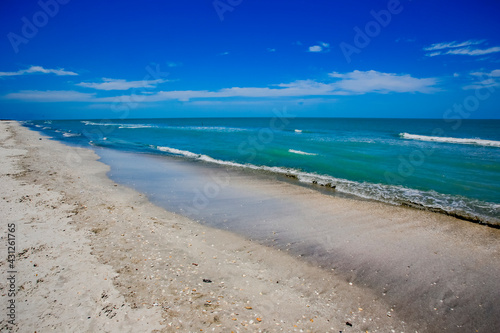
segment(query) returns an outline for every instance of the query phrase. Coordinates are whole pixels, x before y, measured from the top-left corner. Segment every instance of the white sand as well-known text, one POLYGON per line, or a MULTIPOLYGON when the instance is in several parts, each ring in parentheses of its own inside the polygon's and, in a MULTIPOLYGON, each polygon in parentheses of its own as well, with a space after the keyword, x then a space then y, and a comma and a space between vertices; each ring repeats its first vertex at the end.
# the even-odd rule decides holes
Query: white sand
MULTIPOLYGON (((0 251, 7 254, 6 228, 8 223, 16 223, 16 250, 19 254, 15 263, 17 272, 16 319, 15 332, 119 332, 180 331, 184 332, 297 331, 333 332, 344 331, 403 331, 407 326, 395 316, 387 317, 390 307, 373 299, 369 292, 350 285, 342 279, 274 250, 253 243, 229 233, 205 227, 152 205, 141 194, 113 183, 104 176, 108 167, 96 160, 96 155, 89 150, 72 148, 47 139, 12 122, 0 122, 0 160, 2 232, 0 251), (210 279, 212 283, 205 283, 202 279, 210 279)), ((8 300, 6 279, 2 279, 0 304, 6 305, 8 300)), ((9 328, 6 316, 2 314, 0 327, 9 328)), ((4 259, 0 264, 3 273, 9 269, 4 259)))

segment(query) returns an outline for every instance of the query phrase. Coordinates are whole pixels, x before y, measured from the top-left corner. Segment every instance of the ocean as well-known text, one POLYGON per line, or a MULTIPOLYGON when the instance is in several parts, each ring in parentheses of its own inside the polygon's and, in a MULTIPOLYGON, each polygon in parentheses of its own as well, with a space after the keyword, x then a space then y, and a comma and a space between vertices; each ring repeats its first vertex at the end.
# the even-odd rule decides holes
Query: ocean
POLYGON ((285 112, 277 112, 274 118, 129 119, 125 120, 77 120, 27 121, 23 124, 68 144, 99 149, 154 155, 160 158, 176 158, 256 172, 279 174, 313 188, 335 187, 335 193, 441 212, 464 219, 500 226, 500 120, 464 120, 390 119, 302 118, 289 117, 285 112))

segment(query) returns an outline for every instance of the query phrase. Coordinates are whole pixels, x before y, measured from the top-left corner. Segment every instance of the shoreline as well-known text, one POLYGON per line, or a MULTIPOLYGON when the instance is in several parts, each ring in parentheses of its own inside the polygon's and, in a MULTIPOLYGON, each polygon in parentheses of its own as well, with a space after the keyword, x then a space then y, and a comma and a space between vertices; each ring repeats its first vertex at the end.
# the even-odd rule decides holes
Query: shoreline
MULTIPOLYGON (((312 190, 277 180, 241 172, 241 176, 236 172, 230 177, 232 190, 228 193, 219 193, 223 200, 218 203, 218 196, 211 200, 206 215, 223 211, 223 215, 233 221, 227 225, 215 222, 215 227, 224 228, 268 246, 272 246, 327 270, 334 269, 336 275, 375 293, 377 300, 393 304, 408 322, 419 323, 420 328, 428 327, 422 331, 445 330, 455 331, 459 328, 480 329, 483 325, 497 327, 498 322, 490 317, 500 296, 493 291, 500 289, 496 276, 500 273, 498 240, 500 236, 497 230, 444 215, 405 207, 399 207, 372 201, 363 201, 327 196, 312 190), (231 198, 231 204, 238 207, 238 213, 226 216, 225 198, 231 198), (269 201, 276 212, 269 218, 261 213, 269 209, 268 205, 252 204, 258 201, 269 201), (250 213, 254 216, 243 223, 235 221, 250 213), (254 192, 258 193, 257 197, 246 195, 254 192)), ((167 158, 163 158, 132 154, 113 152, 113 155, 127 156, 118 163, 110 163, 118 170, 120 165, 127 165, 125 175, 118 175, 117 180, 131 177, 129 187, 141 183, 141 177, 133 178, 141 172, 156 180, 154 185, 162 189, 172 188, 178 196, 178 191, 209 182, 209 178, 192 179, 195 175, 205 173, 207 166, 185 162, 182 167, 191 169, 184 178, 167 158), (169 173, 173 173, 182 186, 176 187, 174 183, 157 181, 166 178, 169 173), (149 158, 157 160, 160 173, 147 168, 149 158)), ((138 190, 155 196, 147 187, 138 190)), ((157 201, 160 205, 170 197, 166 196, 157 201)))
MULTIPOLYGON (((19 225, 18 283, 16 332, 53 329, 77 331, 148 331, 155 332, 215 330, 254 331, 344 331, 365 329, 371 332, 395 329, 400 331, 407 326, 395 315, 387 317, 388 306, 372 300, 365 290, 279 251, 259 245, 227 232, 207 227, 152 205, 142 194, 114 183, 105 176, 109 168, 97 160, 95 153, 86 149, 70 147, 50 140, 15 123, 1 122, 2 148, 2 181, 5 185, 1 212, 12 210, 6 217, 19 225), (68 167, 65 160, 75 151, 81 158, 78 169, 68 167)), ((6 319, 2 317, 1 327, 7 327, 6 319)), ((6 262, 2 260, 1 267, 4 272, 6 262)), ((6 294, 0 300, 6 305, 6 294)), ((3 237, 2 248, 6 243, 3 237)))
MULTIPOLYGON (((468 268, 486 253, 490 254, 489 262, 480 262, 480 269, 495 277, 495 267, 490 271, 486 265, 499 263, 498 232, 481 226, 428 212, 417 213, 401 206, 390 211, 399 213, 391 218, 394 225, 388 226, 384 219, 372 226, 352 215, 340 215, 353 219, 354 225, 337 225, 347 238, 372 237, 374 248, 379 248, 389 239, 400 236, 408 237, 416 235, 432 237, 409 245, 446 251, 435 244, 444 240, 446 245, 455 242, 457 246, 456 257, 444 254, 439 259, 426 261, 434 255, 419 252, 414 257, 405 252, 382 251, 386 256, 373 261, 364 245, 338 244, 351 250, 359 246, 359 250, 343 257, 341 248, 335 248, 339 253, 339 268, 332 272, 297 258, 279 249, 266 247, 229 232, 205 226, 151 204, 142 194, 112 181, 105 176, 109 168, 97 160, 97 155, 89 149, 70 147, 48 139, 15 123, 1 123, 1 131, 4 135, 5 127, 15 134, 14 139, 23 144, 26 152, 16 151, 24 170, 2 172, 2 178, 11 179, 17 194, 31 191, 35 197, 18 203, 17 210, 30 203, 40 220, 50 212, 65 218, 64 236, 88 251, 86 260, 94 260, 97 269, 109 269, 109 293, 121 300, 121 306, 103 301, 87 304, 86 311, 93 314, 89 320, 96 327, 111 331, 122 329, 138 329, 129 317, 151 318, 139 329, 147 331, 196 331, 202 330, 269 331, 381 331, 435 331, 450 329, 455 314, 476 307, 453 299, 462 277, 450 284, 439 273, 461 262, 468 268), (437 301, 431 294, 419 295, 417 286, 405 286, 405 274, 428 274, 438 285, 437 293, 446 306, 436 304, 437 316, 426 318, 428 309, 413 307, 412 302, 395 306, 378 293, 377 287, 380 283, 376 276, 361 270, 376 266, 392 274, 387 293, 408 293, 409 297, 420 297, 420 305, 437 301), (56 195, 56 204, 41 211, 36 210, 43 204, 37 193, 56 195), (357 260, 359 265, 352 268, 358 271, 350 277, 341 270, 357 260), (66 163, 73 152, 81 159, 70 167, 66 163), (411 310, 427 319, 421 323, 407 312, 411 310), (436 325, 443 315, 451 318, 438 329, 436 325), (470 254, 459 247, 461 243, 471 246, 470 254), (417 271, 401 269, 408 264, 417 266, 417 271), (421 272, 418 265, 429 268, 430 272, 421 272), (409 236, 400 233, 406 228, 411 231, 409 236), (410 221, 416 217, 424 220, 416 223, 410 221), (384 262, 390 257, 395 263, 384 262), (119 325, 112 319, 120 318, 119 325), (380 232, 376 226, 385 226, 380 232), (112 329, 102 328, 112 324, 112 329)), ((45 284, 56 283, 60 276, 46 270, 42 282, 28 284, 19 294, 19 298, 40 297, 40 293, 54 297, 45 284)), ((19 258, 19 264, 25 263, 24 272, 33 273, 27 260, 38 259, 37 268, 52 265, 51 261, 43 260, 48 250, 39 245, 28 248, 28 258, 19 258)), ((499 322, 493 318, 486 322, 495 309, 479 313, 481 320, 473 319, 464 323, 466 329, 498 328, 499 322)), ((26 321, 29 325, 44 323, 51 328, 53 318, 33 304, 27 304, 24 310, 41 315, 26 321)), ((468 292, 488 292, 487 288, 499 285, 492 280, 488 286, 466 285, 465 300, 475 297, 468 292)), ((78 301, 78 296, 65 295, 67 286, 58 282, 63 289, 54 296, 63 298, 63 304, 78 301)), ((26 232, 27 243, 50 244, 51 240, 26 232)), ((292 184, 276 186, 291 193, 304 196, 306 191, 292 184)), ((347 202, 317 193, 312 197, 322 203, 347 202)), ((71 259, 50 252, 61 265, 70 265, 71 259)), ((2 151, 15 149, 15 144, 2 140, 2 151)), ((50 309, 69 315, 62 306, 51 305, 50 309)), ((73 269, 79 273, 88 268, 73 262, 73 269)), ((28 226, 38 231, 43 222, 31 222, 28 226)), ((478 270, 463 277, 466 281, 482 272, 478 270)), ((388 210, 383 207, 374 211, 376 217, 388 210)), ((78 285, 82 280, 64 276, 78 285)), ((489 300, 497 300, 496 288, 489 300)), ((84 320, 73 315, 69 321, 84 320)), ((357 203, 351 203, 351 209, 356 209, 357 203)), ((56 220, 50 227, 59 227, 56 220)), ((259 187, 257 181, 248 185, 259 187)), ((458 270, 457 276, 468 272, 458 270)), ((26 218, 20 216, 18 225, 26 218)), ((19 323, 23 313, 20 306, 19 323)))
MULTIPOLYGON (((286 178, 291 181, 297 180, 297 184, 320 190, 335 188, 334 195, 352 196, 359 200, 364 199, 387 203, 391 205, 410 207, 439 213, 476 223, 487 225, 493 227, 500 226, 498 207, 496 197, 487 199, 477 193, 483 193, 481 188, 467 188, 468 184, 466 180, 461 181, 459 186, 463 186, 459 192, 440 191, 434 192, 426 186, 422 187, 414 183, 408 187, 400 186, 398 182, 364 182, 358 178, 339 178, 328 175, 332 173, 321 173, 322 167, 317 167, 318 173, 308 168, 303 169, 298 165, 294 166, 288 163, 277 163, 277 165, 288 165, 288 167, 272 166, 276 163, 266 163, 262 161, 256 164, 247 163, 239 158, 230 158, 231 152, 226 158, 206 151, 201 155, 205 146, 201 145, 200 150, 193 148, 189 149, 182 145, 178 146, 173 143, 174 148, 170 148, 168 143, 156 142, 154 138, 150 141, 144 141, 145 147, 137 149, 133 148, 135 143, 129 142, 123 146, 108 142, 106 137, 101 143, 98 137, 93 140, 94 136, 88 134, 86 126, 91 125, 88 130, 100 132, 111 130, 108 126, 116 125, 120 128, 142 128, 142 125, 127 122, 121 123, 105 123, 106 126, 93 128, 100 124, 87 121, 78 121, 74 124, 65 126, 59 125, 54 125, 50 122, 28 122, 25 126, 55 138, 66 144, 88 147, 97 151, 102 147, 135 153, 144 153, 167 157, 178 157, 191 161, 211 164, 219 166, 245 170, 256 170, 263 174, 269 174, 286 178), (149 144, 155 141, 159 146, 149 144), (188 150, 178 150, 179 146, 188 150), (81 133, 87 133, 82 138, 81 133), (468 193, 463 198, 462 193, 468 193), (347 179, 358 179, 351 181, 347 179)), ((154 122, 144 128, 168 126, 162 123, 157 124, 154 122)), ((125 135, 123 139, 133 141, 133 137, 126 138, 133 133, 124 133, 117 136, 125 135)), ((449 181, 441 182, 455 184, 451 175, 449 181)))

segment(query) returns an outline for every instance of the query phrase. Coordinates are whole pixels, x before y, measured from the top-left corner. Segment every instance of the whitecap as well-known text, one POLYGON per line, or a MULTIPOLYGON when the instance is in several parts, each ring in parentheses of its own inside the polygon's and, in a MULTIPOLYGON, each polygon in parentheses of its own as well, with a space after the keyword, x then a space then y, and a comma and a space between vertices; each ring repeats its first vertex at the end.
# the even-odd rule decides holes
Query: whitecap
POLYGON ((476 218, 489 223, 499 225, 500 207, 497 203, 487 202, 463 197, 444 194, 433 191, 425 191, 407 188, 399 185, 391 185, 363 182, 358 182, 315 173, 301 171, 296 169, 274 166, 246 164, 230 161, 219 160, 206 155, 193 153, 189 151, 176 149, 174 148, 157 146, 158 150, 193 159, 221 165, 247 169, 260 170, 283 175, 294 175, 300 182, 307 183, 315 183, 320 185, 333 184, 338 192, 354 195, 358 197, 385 202, 390 204, 399 205, 406 203, 420 205, 428 209, 444 211, 462 216, 476 218))
POLYGON ((291 153, 297 154, 304 155, 316 156, 318 154, 312 153, 310 153, 298 150, 289 149, 288 151, 291 153))
POLYGON ((81 136, 81 134, 77 133, 64 133, 63 136, 66 137, 72 137, 81 136))
POLYGON ((500 141, 489 140, 485 140, 477 138, 464 138, 444 137, 428 136, 411 134, 407 133, 400 133, 400 137, 406 139, 424 141, 436 142, 456 144, 464 144, 484 146, 495 147, 500 147, 500 141))
POLYGON ((184 156, 192 158, 195 158, 201 156, 198 154, 196 154, 188 151, 182 150, 177 149, 168 147, 158 146, 157 148, 158 150, 172 154, 184 156))

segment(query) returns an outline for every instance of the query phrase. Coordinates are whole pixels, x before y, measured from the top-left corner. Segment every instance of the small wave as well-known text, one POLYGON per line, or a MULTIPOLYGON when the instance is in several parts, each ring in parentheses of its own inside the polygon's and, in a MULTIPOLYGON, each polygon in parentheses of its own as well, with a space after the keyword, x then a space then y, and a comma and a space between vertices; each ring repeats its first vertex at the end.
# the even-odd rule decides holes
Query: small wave
POLYGON ((84 125, 91 126, 120 126, 124 124, 112 123, 104 123, 102 122, 98 123, 90 121, 81 121, 84 125))
POLYGON ((310 153, 298 150, 289 149, 288 151, 291 153, 297 154, 304 155, 316 156, 318 154, 312 153, 310 153))
MULTIPOLYGON (((235 162, 220 160, 211 157, 207 155, 193 153, 193 152, 167 147, 157 146, 156 149, 165 152, 172 154, 179 155, 203 161, 217 164, 222 165, 243 168, 247 168, 257 170, 263 170, 283 174, 293 174, 296 172, 292 169, 290 169, 279 167, 259 166, 251 164, 243 164, 235 162)), ((150 146, 153 148, 155 146, 150 146)))
POLYGON ((131 129, 148 128, 152 128, 156 127, 151 125, 133 124, 118 124, 120 125, 119 128, 122 129, 131 129))
POLYGON ((114 123, 106 123, 102 122, 98 123, 90 121, 81 121, 81 123, 82 123, 89 126, 116 126, 121 129, 125 129, 125 128, 129 129, 142 128, 153 128, 156 126, 145 124, 134 124, 114 123))
POLYGON ((189 130, 202 131, 223 132, 239 132, 248 131, 248 129, 244 128, 233 127, 213 126, 167 126, 167 128, 169 128, 179 130, 189 130))
POLYGON ((229 127, 219 126, 174 126, 158 124, 159 125, 147 124, 143 124, 111 123, 99 122, 87 121, 81 121, 84 125, 91 126, 116 126, 122 129, 129 129, 152 128, 159 128, 177 130, 192 130, 196 131, 229 132, 237 132, 248 131, 248 128, 229 127))
POLYGON ((252 164, 245 164, 229 161, 219 160, 203 154, 198 154, 188 151, 168 147, 152 146, 151 147, 165 152, 211 163, 234 167, 265 171, 277 174, 286 175, 294 175, 300 182, 312 184, 310 183, 325 185, 330 184, 334 184, 338 192, 349 194, 368 199, 382 201, 390 204, 399 205, 410 203, 414 206, 445 213, 473 221, 482 221, 494 225, 500 225, 500 210, 500 205, 495 203, 481 201, 474 199, 469 199, 459 196, 455 196, 438 193, 434 191, 424 191, 406 188, 399 185, 388 185, 363 182, 357 182, 325 175, 315 173, 305 172, 295 169, 282 167, 260 166, 252 164))
POLYGON ((81 136, 81 134, 79 133, 64 133, 63 136, 66 137, 74 137, 81 136))
POLYGON ((436 142, 458 144, 464 144, 484 146, 495 147, 500 147, 500 141, 488 140, 479 139, 475 138, 464 138, 442 137, 417 135, 406 133, 399 133, 401 138, 414 140, 436 142))
POLYGON ((302 130, 296 129, 293 131, 297 133, 302 133, 302 130))
POLYGON ((161 151, 166 152, 172 154, 184 156, 192 158, 196 158, 200 156, 200 154, 196 154, 188 151, 176 149, 174 148, 159 146, 156 147, 156 148, 161 151))

